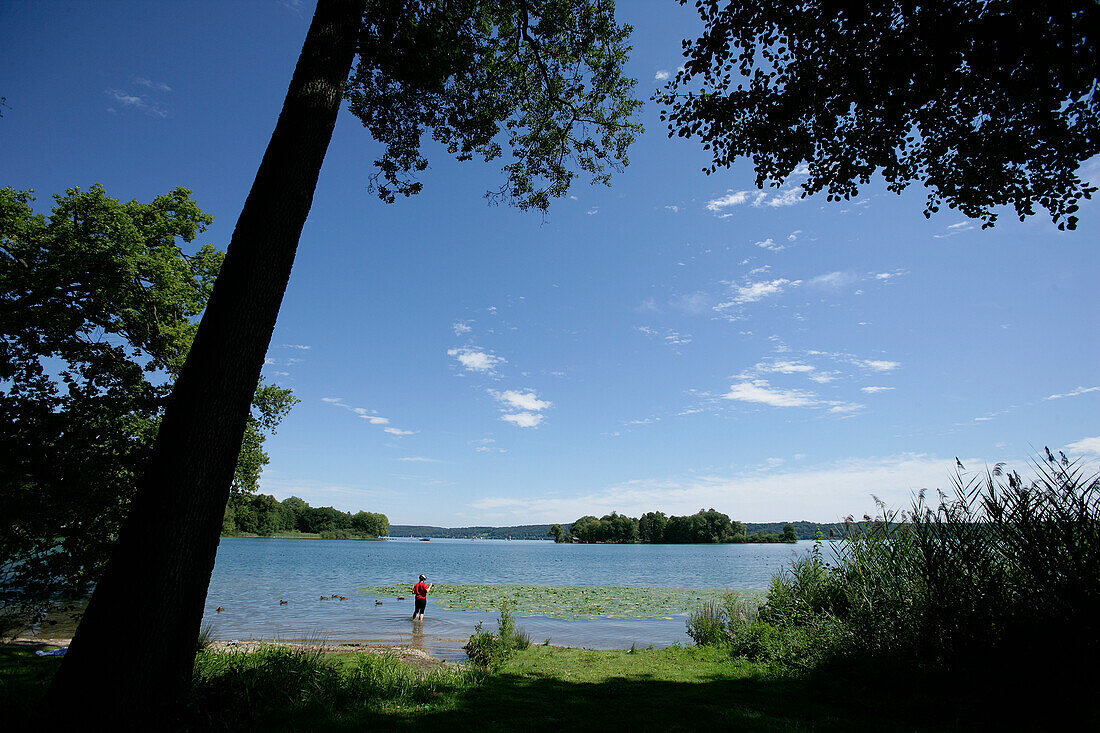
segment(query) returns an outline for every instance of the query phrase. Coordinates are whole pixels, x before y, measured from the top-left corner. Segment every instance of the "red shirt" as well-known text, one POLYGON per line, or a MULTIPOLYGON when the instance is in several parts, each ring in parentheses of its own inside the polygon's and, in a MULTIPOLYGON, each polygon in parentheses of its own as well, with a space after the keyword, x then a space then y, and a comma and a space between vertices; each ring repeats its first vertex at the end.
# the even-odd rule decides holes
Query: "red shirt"
POLYGON ((414 587, 414 593, 417 598, 426 598, 428 592, 428 588, 427 583, 422 581, 417 583, 414 587))

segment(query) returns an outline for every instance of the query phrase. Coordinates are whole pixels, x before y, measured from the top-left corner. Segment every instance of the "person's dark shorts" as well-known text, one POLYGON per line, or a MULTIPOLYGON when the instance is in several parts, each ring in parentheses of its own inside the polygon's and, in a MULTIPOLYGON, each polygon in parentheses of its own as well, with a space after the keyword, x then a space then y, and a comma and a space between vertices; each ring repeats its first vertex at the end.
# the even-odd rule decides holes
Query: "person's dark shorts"
POLYGON ((421 614, 425 611, 427 598, 425 597, 415 597, 414 602, 414 615, 421 614))

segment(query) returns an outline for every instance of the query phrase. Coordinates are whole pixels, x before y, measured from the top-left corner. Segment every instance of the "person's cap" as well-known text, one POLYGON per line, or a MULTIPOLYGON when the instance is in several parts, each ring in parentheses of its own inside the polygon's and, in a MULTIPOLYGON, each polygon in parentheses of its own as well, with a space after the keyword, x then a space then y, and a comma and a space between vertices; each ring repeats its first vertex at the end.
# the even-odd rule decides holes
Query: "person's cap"
POLYGON ((426 575, 422 574, 418 577, 421 581, 426 580, 426 575))

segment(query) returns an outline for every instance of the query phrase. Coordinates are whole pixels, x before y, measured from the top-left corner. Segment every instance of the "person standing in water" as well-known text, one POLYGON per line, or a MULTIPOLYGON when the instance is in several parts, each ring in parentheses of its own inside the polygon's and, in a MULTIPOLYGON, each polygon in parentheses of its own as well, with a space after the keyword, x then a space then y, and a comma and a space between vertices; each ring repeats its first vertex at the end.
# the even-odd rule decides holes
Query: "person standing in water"
POLYGON ((422 574, 419 577, 419 581, 414 587, 414 612, 412 618, 413 621, 422 620, 426 606, 427 596, 433 586, 431 583, 426 583, 426 575, 422 574))

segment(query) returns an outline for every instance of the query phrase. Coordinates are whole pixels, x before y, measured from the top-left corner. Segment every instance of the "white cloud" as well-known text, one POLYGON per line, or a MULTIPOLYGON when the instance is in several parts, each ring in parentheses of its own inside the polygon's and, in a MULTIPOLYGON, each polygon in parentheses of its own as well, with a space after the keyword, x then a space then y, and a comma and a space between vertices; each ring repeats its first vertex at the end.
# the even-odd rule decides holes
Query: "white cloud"
POLYGON ((877 372, 886 372, 891 371, 900 367, 900 363, 895 361, 879 360, 858 360, 857 363, 862 366, 877 372))
POLYGON ((811 407, 820 404, 814 394, 796 390, 787 390, 771 388, 767 380, 758 379, 750 381, 745 381, 730 387, 730 392, 721 396, 726 399, 763 404, 778 407, 811 407))
POLYGON ((406 430, 390 427, 384 428, 384 432, 394 435, 399 436, 405 436, 417 434, 420 431, 406 430))
POLYGON ((1096 455, 1100 455, 1100 436, 1085 438, 1066 445, 1067 450, 1077 453, 1086 453, 1096 455))
POLYGON ((798 280, 793 281, 782 278, 768 281, 751 282, 745 285, 734 285, 735 293, 734 298, 730 303, 720 304, 718 308, 755 302, 764 298, 780 294, 786 290, 800 285, 802 281, 798 280))
POLYGON ((762 371, 768 371, 786 374, 805 373, 813 372, 815 368, 814 366, 799 362, 785 361, 779 361, 762 367, 762 371))
POLYGON ((1044 398, 1044 400, 1051 400, 1078 396, 1084 394, 1100 391, 1100 386, 1096 386, 1085 388, 1080 386, 1070 392, 1058 394, 1053 394, 1044 398))
POLYGON ((842 288, 856 281, 857 277, 853 274, 849 272, 837 271, 820 275, 813 278, 808 281, 806 285, 836 290, 842 288))
POLYGON ((536 392, 529 390, 524 391, 510 390, 499 392, 489 390, 491 395, 506 405, 505 409, 531 411, 537 412, 552 406, 551 402, 539 399, 536 392))
POLYGON ((471 332, 472 330, 471 326, 466 322, 456 322, 452 324, 452 328, 456 336, 459 336, 471 332))
POLYGON ((670 73, 666 70, 657 70, 654 76, 654 80, 659 81, 663 81, 669 79, 670 73))
POLYGON ((311 345, 295 344, 282 344, 280 348, 286 348, 300 350, 311 350, 311 345))
POLYGON ((693 342, 693 338, 691 334, 684 334, 670 329, 666 329, 664 334, 652 328, 645 326, 634 327, 638 331, 649 336, 660 338, 668 345, 673 347, 693 342))
POLYGON ((135 77, 134 82, 139 85, 156 91, 165 92, 171 92, 172 88, 164 82, 155 82, 149 79, 142 77, 135 77))
POLYGON ((755 242, 755 246, 771 251, 776 252, 786 249, 786 245, 776 243, 773 239, 769 237, 764 240, 755 242))
POLYGON ((730 191, 725 195, 708 201, 706 205, 706 209, 715 213, 720 212, 726 208, 743 204, 747 202, 752 191, 730 191))
POLYGON ((792 242, 797 240, 802 233, 802 230, 796 230, 788 235, 787 239, 792 242))
POLYGON ((593 215, 598 214, 599 210, 599 208, 594 206, 587 211, 586 212, 587 215, 593 215))
POLYGON ((143 97, 129 94, 121 90, 115 89, 109 89, 105 92, 113 101, 125 107, 145 108, 148 105, 143 97))
POLYGON ((347 410, 375 425, 386 425, 390 423, 389 419, 378 415, 376 411, 361 407, 356 407, 346 404, 342 398, 338 397, 323 397, 321 401, 347 410))
MULTIPOLYGON (((167 117, 167 111, 163 106, 146 95, 132 94, 120 89, 110 88, 105 90, 105 93, 111 101, 122 107, 141 111, 149 115, 161 118, 167 117)), ((113 112, 113 108, 108 109, 113 112)))
POLYGON ((880 386, 868 386, 866 387, 862 387, 861 390, 862 391, 869 394, 873 394, 886 391, 890 391, 895 389, 894 387, 880 386))
MULTIPOLYGON (((776 194, 766 201, 762 202, 771 207, 782 207, 794 205, 801 201, 803 190, 801 186, 796 186, 780 192, 776 194)), ((754 202, 754 206, 761 204, 754 202)))
POLYGON ((679 213, 680 209, 680 207, 676 205, 665 205, 664 209, 672 211, 674 213, 679 213))
POLYGON ((520 412, 518 413, 506 414, 501 417, 501 420, 511 423, 522 428, 533 427, 537 427, 543 419, 543 415, 537 413, 527 412, 520 412))
MULTIPOLYGON (((877 512, 872 495, 879 497, 891 508, 907 508, 915 492, 921 489, 950 488, 954 457, 945 459, 919 454, 905 454, 883 457, 853 458, 815 466, 758 471, 758 465, 732 476, 707 475, 677 478, 635 480, 569 496, 557 495, 525 498, 486 496, 470 504, 475 509, 500 512, 506 522, 559 522, 587 514, 604 515, 614 510, 634 517, 656 509, 676 516, 694 513, 702 506, 712 506, 743 521, 764 522, 799 520, 836 523, 849 514, 859 517, 877 512)), ((984 461, 974 458, 963 461, 980 464, 984 461)))
POLYGON ((414 456, 416 457, 404 457, 397 459, 404 462, 434 463, 441 463, 441 460, 424 457, 414 456))
POLYGON ((467 371, 493 373, 495 368, 500 364, 506 363, 505 359, 473 347, 463 347, 449 349, 447 354, 456 358, 467 371))

